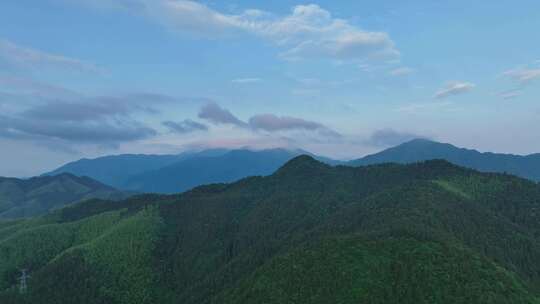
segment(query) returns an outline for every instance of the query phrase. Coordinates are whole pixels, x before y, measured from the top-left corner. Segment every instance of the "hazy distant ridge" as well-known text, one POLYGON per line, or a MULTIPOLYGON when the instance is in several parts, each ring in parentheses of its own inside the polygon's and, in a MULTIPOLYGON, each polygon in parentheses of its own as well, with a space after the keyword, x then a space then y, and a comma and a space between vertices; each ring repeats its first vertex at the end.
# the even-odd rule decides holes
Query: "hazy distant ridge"
POLYGON ((177 193, 205 184, 221 182, 232 182, 248 176, 263 176, 271 174, 289 160, 301 154, 308 154, 325 163, 334 165, 339 164, 358 166, 390 162, 404 164, 435 159, 442 159, 458 165, 486 172, 508 173, 540 182, 540 154, 524 156, 507 154, 485 153, 423 139, 417 139, 353 161, 345 162, 317 156, 301 150, 274 149, 255 151, 244 149, 235 150, 217 149, 185 153, 177 155, 121 155, 79 160, 65 165, 47 174, 55 174, 66 172, 79 176, 87 176, 120 189, 144 192, 177 193))
POLYGON ((459 148, 450 144, 443 143, 422 139, 416 139, 381 152, 348 162, 348 165, 358 166, 390 162, 405 164, 434 159, 443 159, 455 164, 485 172, 509 173, 518 176, 536 181, 540 181, 540 154, 533 154, 524 156, 508 154, 492 153, 482 153, 474 150, 459 148))

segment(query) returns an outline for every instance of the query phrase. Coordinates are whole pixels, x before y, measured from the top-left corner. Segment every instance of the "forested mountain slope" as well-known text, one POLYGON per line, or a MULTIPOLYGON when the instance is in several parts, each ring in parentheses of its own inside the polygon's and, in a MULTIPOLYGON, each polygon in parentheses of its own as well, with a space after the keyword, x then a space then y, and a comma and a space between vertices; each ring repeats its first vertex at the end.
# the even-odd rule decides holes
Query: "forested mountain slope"
POLYGON ((0 176, 0 218, 18 218, 42 215, 54 209, 60 208, 86 199, 96 198, 107 199, 120 199, 128 197, 128 193, 122 192, 91 179, 87 177, 79 177, 65 173, 60 175, 52 176, 36 177, 28 179, 4 178, 0 176))
POLYGON ((405 164, 435 159, 443 159, 458 165, 486 172, 510 173, 518 176, 536 181, 540 181, 540 154, 534 154, 522 156, 518 155, 495 153, 482 153, 475 150, 460 148, 447 144, 424 139, 416 139, 411 141, 359 159, 348 162, 347 165, 358 166, 392 162, 405 164))
POLYGON ((481 173, 438 160, 408 165, 389 164, 360 167, 330 167, 305 155, 292 160, 272 175, 265 177, 250 177, 232 184, 217 184, 199 187, 179 195, 142 195, 118 202, 94 200, 68 207, 45 217, 0 223, 0 299, 5 303, 332 303, 540 303, 540 185, 510 175, 481 173), (24 267, 30 271, 27 293, 20 294, 16 280, 24 267))

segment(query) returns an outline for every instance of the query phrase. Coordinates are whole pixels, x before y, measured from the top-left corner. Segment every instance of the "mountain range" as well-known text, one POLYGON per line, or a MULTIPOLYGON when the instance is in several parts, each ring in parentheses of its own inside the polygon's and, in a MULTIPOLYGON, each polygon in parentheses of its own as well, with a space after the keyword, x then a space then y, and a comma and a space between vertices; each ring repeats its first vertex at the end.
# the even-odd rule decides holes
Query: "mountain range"
MULTIPOLYGON (((281 166, 291 159, 299 155, 310 153, 300 150, 274 149, 256 151, 245 149, 232 150, 220 149, 211 149, 194 152, 188 152, 177 155, 125 155, 109 156, 92 159, 85 159, 69 163, 47 174, 52 175, 66 172, 79 176, 87 176, 120 189, 141 192, 168 193, 178 193, 200 185, 219 182, 232 182, 248 176, 262 176, 271 174, 281 166)), ((330 159, 313 155, 317 158, 332 163, 338 163, 330 159)))
POLYGON ((110 199, 120 199, 125 198, 130 194, 122 192, 87 177, 78 177, 68 173, 64 173, 59 175, 53 176, 36 177, 28 179, 4 178, 0 177, 0 218, 17 218, 28 217, 45 214, 55 209, 63 207, 84 200, 93 198, 110 199))
POLYGON ((442 159, 464 167, 472 168, 484 172, 490 172, 509 173, 518 176, 536 181, 540 181, 540 154, 532 154, 523 156, 517 155, 486 152, 488 153, 482 153, 475 150, 460 148, 454 146, 450 144, 436 142, 424 139, 416 139, 392 148, 387 149, 381 152, 348 162, 348 165, 358 166, 390 162, 406 164, 433 159, 442 159))
POLYGON ((119 189, 141 192, 178 193, 200 185, 218 182, 232 182, 248 176, 264 176, 272 173, 292 158, 302 154, 307 154, 327 164, 338 165, 360 166, 390 162, 405 164, 434 159, 443 159, 458 165, 486 172, 505 172, 540 182, 540 153, 526 156, 480 152, 456 147, 452 145, 423 139, 416 139, 359 159, 346 162, 318 156, 302 150, 275 149, 256 151, 244 149, 235 150, 215 149, 184 153, 177 155, 125 155, 107 156, 94 159, 84 159, 67 164, 47 174, 54 175, 61 173, 69 173, 79 176, 87 176, 119 189))
POLYGON ((236 150, 230 151, 218 156, 203 156, 197 155, 169 165, 159 169, 142 173, 129 178, 124 185, 124 188, 145 192, 168 193, 176 193, 191 189, 197 186, 207 184, 225 182, 232 182, 250 176, 261 176, 270 175, 285 163, 296 156, 300 155, 300 151, 293 151, 281 149, 272 149, 270 150, 255 151, 245 150, 236 150))
POLYGON ((57 175, 63 173, 68 173, 80 176, 87 176, 106 184, 118 188, 126 188, 126 183, 131 177, 156 170, 192 157, 203 157, 218 156, 229 151, 225 149, 210 149, 208 150, 182 153, 177 155, 156 155, 134 154, 128 154, 105 156, 93 159, 83 159, 66 164, 43 175, 57 175))
POLYGON ((369 165, 360 167, 330 166, 307 156, 298 156, 269 176, 244 178, 234 183, 206 185, 175 195, 142 194, 122 201, 90 200, 61 209, 45 216, 25 220, 0 222, 0 297, 2 304, 59 303, 127 304, 136 303, 226 303, 295 303, 299 304, 354 303, 501 303, 540 303, 540 220, 540 184, 506 174, 484 173, 457 166, 440 159, 406 165, 394 164, 369 165), (28 290, 19 291, 20 269, 28 269, 28 290))

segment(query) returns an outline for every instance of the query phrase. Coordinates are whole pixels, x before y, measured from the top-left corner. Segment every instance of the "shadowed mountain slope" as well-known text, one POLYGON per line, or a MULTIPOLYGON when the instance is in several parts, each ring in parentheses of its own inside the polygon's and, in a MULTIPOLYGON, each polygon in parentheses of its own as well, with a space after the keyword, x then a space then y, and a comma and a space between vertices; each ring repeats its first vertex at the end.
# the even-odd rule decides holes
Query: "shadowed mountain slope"
POLYGON ((443 159, 458 165, 474 169, 485 172, 491 172, 508 173, 540 182, 540 154, 533 154, 524 156, 508 154, 488 153, 482 153, 474 150, 459 148, 449 144, 440 143, 424 139, 416 139, 411 141, 359 159, 348 162, 347 165, 358 166, 390 162, 405 164, 434 159, 443 159))
POLYGON ((481 173, 440 160, 405 165, 387 164, 360 167, 328 166, 307 156, 298 156, 269 176, 246 178, 234 183, 202 186, 179 195, 143 195, 117 202, 97 200, 84 202, 57 211, 51 215, 30 220, 0 222, 0 297, 7 303, 61 303, 67 299, 80 303, 327 303, 539 303, 540 283, 540 185, 510 175, 481 173), (21 268, 29 269, 31 276, 27 294, 18 294, 17 279, 21 268))
POLYGON ((52 210, 64 207, 83 200, 95 198, 110 199, 120 199, 128 197, 128 193, 122 192, 87 177, 79 177, 66 173, 54 176, 50 176, 36 177, 28 179, 4 178, 0 178, 0 218, 16 218, 42 215, 52 210))

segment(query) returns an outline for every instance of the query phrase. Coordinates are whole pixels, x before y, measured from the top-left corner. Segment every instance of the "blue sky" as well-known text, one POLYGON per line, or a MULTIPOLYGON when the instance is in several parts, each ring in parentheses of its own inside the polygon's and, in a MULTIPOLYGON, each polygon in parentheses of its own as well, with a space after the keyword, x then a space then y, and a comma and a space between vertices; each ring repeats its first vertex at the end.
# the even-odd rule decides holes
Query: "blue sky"
POLYGON ((71 160, 108 154, 131 153, 177 153, 185 150, 219 146, 260 148, 275 147, 301 148, 336 158, 356 158, 416 137, 426 137, 484 151, 525 154, 539 152, 540 84, 540 1, 509 1, 316 1, 312 2, 278 1, 91 0, 4 0, 0 6, 0 139, 1 175, 26 176, 37 174, 71 160))

